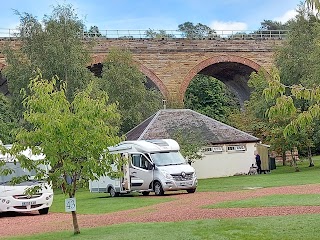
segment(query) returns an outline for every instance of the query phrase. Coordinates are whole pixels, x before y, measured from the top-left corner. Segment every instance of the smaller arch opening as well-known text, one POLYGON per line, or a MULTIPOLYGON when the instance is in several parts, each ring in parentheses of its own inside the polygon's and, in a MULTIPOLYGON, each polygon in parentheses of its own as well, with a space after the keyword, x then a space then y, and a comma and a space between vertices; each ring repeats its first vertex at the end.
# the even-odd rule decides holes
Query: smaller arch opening
POLYGON ((233 62, 220 62, 208 66, 200 71, 199 73, 204 75, 211 76, 223 82, 238 98, 242 107, 244 102, 249 99, 250 95, 250 89, 248 86, 248 81, 252 72, 256 72, 256 70, 248 66, 241 63, 233 62))

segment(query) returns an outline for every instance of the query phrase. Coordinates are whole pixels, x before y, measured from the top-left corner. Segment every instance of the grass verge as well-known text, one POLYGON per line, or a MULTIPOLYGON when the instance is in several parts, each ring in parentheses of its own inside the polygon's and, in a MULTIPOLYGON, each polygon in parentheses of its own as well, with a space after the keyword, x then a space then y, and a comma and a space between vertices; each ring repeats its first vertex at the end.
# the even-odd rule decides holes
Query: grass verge
POLYGON ((252 198, 243 200, 223 202, 211 205, 205 206, 205 208, 247 208, 264 207, 287 206, 320 206, 320 194, 293 194, 287 195, 273 195, 256 198, 252 198))
POLYGON ((197 191, 233 191, 242 190, 247 188, 264 187, 268 187, 285 186, 296 185, 315 184, 319 183, 320 165, 320 160, 319 156, 314 157, 315 167, 308 167, 309 163, 307 160, 302 161, 298 163, 299 168, 300 172, 295 172, 294 167, 286 166, 279 166, 274 170, 271 171, 271 173, 255 175, 248 175, 227 177, 206 179, 199 179, 199 185, 197 191))
MULTIPOLYGON (((134 209, 174 200, 175 199, 167 197, 143 196, 134 194, 111 198, 105 193, 90 193, 87 189, 82 189, 77 192, 76 196, 77 204, 77 213, 82 214, 101 214, 119 211, 123 210, 134 209)), ((68 198, 58 190, 55 191, 53 204, 50 209, 50 212, 65 212, 65 198, 68 198)))
POLYGON ((56 232, 45 234, 19 237, 10 239, 34 240, 39 239, 53 240, 60 239, 70 239, 85 240, 90 239, 105 240, 116 240, 120 239, 125 240, 139 240, 143 239, 154 240, 171 239, 196 240, 201 239, 230 240, 234 239, 241 240, 271 240, 285 240, 300 239, 309 240, 319 239, 320 235, 318 228, 318 224, 320 220, 320 214, 313 215, 302 215, 275 217, 265 217, 233 219, 216 219, 178 222, 154 223, 135 223, 115 225, 104 227, 88 229, 82 229, 81 234, 74 236, 71 231, 67 232, 56 232))

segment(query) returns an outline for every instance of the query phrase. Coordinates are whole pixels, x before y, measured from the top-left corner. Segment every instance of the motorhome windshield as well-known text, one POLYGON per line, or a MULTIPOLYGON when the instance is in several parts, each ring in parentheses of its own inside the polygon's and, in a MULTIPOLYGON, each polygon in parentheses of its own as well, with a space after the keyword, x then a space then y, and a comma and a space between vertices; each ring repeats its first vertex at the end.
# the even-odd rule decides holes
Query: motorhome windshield
POLYGON ((11 169, 14 171, 10 174, 6 175, 0 175, 0 184, 6 183, 11 181, 14 177, 21 177, 27 175, 31 178, 35 176, 35 172, 34 170, 30 171, 21 167, 19 162, 18 161, 15 165, 13 162, 6 162, 4 166, 0 167, 1 170, 7 169, 11 169))
POLYGON ((180 152, 176 151, 174 152, 163 152, 151 153, 151 158, 155 165, 160 166, 172 165, 183 164, 185 163, 185 159, 183 157, 180 152))

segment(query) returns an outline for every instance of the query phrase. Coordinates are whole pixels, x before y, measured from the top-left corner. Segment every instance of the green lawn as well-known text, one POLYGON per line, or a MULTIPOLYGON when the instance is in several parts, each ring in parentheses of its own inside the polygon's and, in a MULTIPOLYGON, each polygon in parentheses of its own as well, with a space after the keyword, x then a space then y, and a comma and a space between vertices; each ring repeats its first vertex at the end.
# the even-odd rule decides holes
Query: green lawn
MULTIPOLYGON (((77 206, 77 213, 82 214, 101 214, 143 207, 163 202, 171 201, 175 199, 166 197, 144 196, 135 194, 125 195, 124 196, 111 198, 108 193, 90 193, 89 190, 82 189, 77 192, 76 196, 77 206)), ((66 195, 62 194, 60 190, 56 190, 54 195, 54 199, 52 207, 50 208, 50 212, 65 212, 65 201, 66 195)))
MULTIPOLYGON (((173 239, 219 239, 223 240, 228 239, 257 239, 261 240, 278 239, 284 240, 301 239, 307 240, 320 239, 320 233, 318 230, 318 225, 320 221, 320 214, 306 215, 227 219, 216 219, 180 222, 142 223, 123 224, 89 229, 81 229, 81 234, 73 237, 72 230, 63 232, 55 232, 47 234, 25 236, 13 239, 105 239, 146 239, 150 240, 173 239)), ((294 167, 284 166, 279 166, 269 174, 265 174, 250 176, 240 176, 199 180, 199 186, 197 191, 228 191, 243 190, 248 187, 269 187, 291 185, 298 185, 320 183, 320 159, 318 156, 315 160, 315 167, 309 168, 307 161, 299 162, 300 172, 294 172, 294 167)), ((107 194, 89 193, 88 190, 80 190, 77 194, 77 212, 87 214, 97 214, 141 207, 171 200, 171 198, 150 196, 146 197, 137 194, 125 196, 117 198, 110 198, 107 194)), ((307 194, 303 195, 276 195, 268 196, 246 200, 220 203, 219 207, 254 207, 267 206, 320 205, 320 194, 307 194)), ((59 212, 64 212, 64 200, 65 196, 56 191, 54 199, 54 203, 50 211, 59 212)), ((217 205, 209 206, 210 207, 217 207, 217 205)))
POLYGON ((271 171, 271 173, 258 175, 248 175, 228 177, 219 178, 205 179, 199 180, 199 186, 196 191, 233 191, 242 190, 249 187, 274 187, 278 186, 299 185, 320 183, 319 174, 320 176, 320 157, 318 156, 314 157, 315 167, 308 167, 309 163, 307 160, 298 163, 299 168, 301 172, 295 172, 294 168, 289 166, 279 166, 274 170, 271 171))
POLYGON ((293 194, 289 195, 272 195, 256 198, 252 198, 243 200, 223 202, 211 205, 206 206, 206 208, 241 208, 262 207, 285 206, 320 206, 320 194, 293 194))
POLYGON ((142 223, 122 224, 99 228, 87 229, 82 229, 80 235, 74 236, 71 231, 59 232, 46 234, 27 236, 12 239, 30 240, 43 239, 49 240, 66 239, 81 239, 85 240, 89 239, 122 240, 139 240, 143 239, 152 240, 165 240, 169 239, 180 240, 230 240, 234 239, 241 240, 289 240, 296 239, 311 240, 320 239, 319 225, 320 217, 319 213, 314 215, 302 215, 275 217, 262 217, 234 219, 222 219, 204 220, 177 222, 155 223, 142 223))

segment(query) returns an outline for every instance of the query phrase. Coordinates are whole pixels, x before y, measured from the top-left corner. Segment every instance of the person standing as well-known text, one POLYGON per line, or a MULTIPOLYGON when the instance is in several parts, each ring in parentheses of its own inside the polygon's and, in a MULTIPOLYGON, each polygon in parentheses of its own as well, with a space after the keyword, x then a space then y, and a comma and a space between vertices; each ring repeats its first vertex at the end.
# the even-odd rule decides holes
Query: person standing
POLYGON ((259 154, 258 153, 257 151, 255 154, 256 165, 257 167, 257 173, 260 174, 261 174, 262 170, 261 172, 261 159, 259 154))

